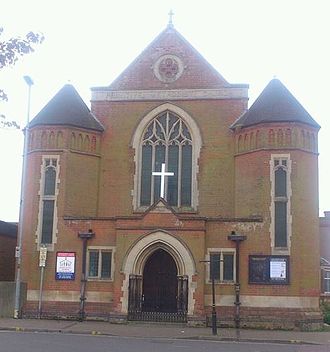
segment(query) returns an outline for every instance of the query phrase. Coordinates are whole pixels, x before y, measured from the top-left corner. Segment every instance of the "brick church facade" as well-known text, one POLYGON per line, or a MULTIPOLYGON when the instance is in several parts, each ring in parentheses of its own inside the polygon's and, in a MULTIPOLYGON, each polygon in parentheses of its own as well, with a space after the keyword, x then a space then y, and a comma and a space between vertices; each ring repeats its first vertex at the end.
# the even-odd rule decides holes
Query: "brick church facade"
POLYGON ((37 315, 40 283, 39 253, 41 248, 47 248, 42 299, 42 316, 85 318, 102 318, 110 321, 143 320, 182 321, 192 324, 209 323, 212 305, 212 276, 215 284, 215 306, 219 322, 228 325, 298 328, 317 327, 321 320, 319 305, 320 288, 319 261, 318 186, 318 161, 317 138, 319 126, 279 80, 273 79, 248 110, 248 84, 229 84, 170 24, 110 86, 92 88, 91 111, 84 103, 72 85, 65 85, 31 122, 29 128, 28 172, 26 181, 22 259, 22 279, 28 283, 27 301, 22 312, 25 316, 37 315))

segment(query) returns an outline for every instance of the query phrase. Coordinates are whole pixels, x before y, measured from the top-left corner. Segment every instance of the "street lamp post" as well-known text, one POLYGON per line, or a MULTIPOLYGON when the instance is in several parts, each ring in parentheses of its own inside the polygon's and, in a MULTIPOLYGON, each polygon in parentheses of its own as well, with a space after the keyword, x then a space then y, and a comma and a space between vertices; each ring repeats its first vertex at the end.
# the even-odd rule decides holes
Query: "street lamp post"
POLYGON ((79 321, 83 321, 85 317, 85 313, 86 289, 87 276, 86 271, 86 267, 87 245, 87 241, 93 238, 95 235, 91 229, 89 229, 88 232, 80 232, 78 233, 78 237, 83 240, 82 261, 82 269, 81 280, 80 301, 80 306, 78 316, 79 314, 79 321))
POLYGON ((240 275, 239 268, 240 268, 239 264, 240 254, 239 256, 240 243, 246 240, 247 236, 245 235, 236 234, 233 230, 229 236, 228 234, 228 240, 230 240, 234 242, 236 246, 236 268, 235 289, 235 303, 234 303, 236 307, 235 314, 235 328, 238 329, 240 328, 240 304, 241 306, 240 297, 240 278, 239 273, 240 275))
POLYGON ((24 214, 25 201, 24 197, 26 177, 27 167, 27 157, 28 149, 29 129, 30 111, 31 93, 31 88, 34 83, 30 76, 25 76, 23 77, 28 87, 27 115, 27 121, 24 133, 23 157, 22 168, 21 184, 20 199, 19 222, 19 229, 18 234, 17 245, 15 254, 16 260, 16 276, 15 297, 14 318, 17 319, 20 317, 20 311, 21 279, 21 269, 22 247, 23 232, 24 214))
POLYGON ((210 265, 210 271, 212 290, 212 311, 211 315, 212 329, 212 335, 217 335, 217 317, 215 299, 215 285, 214 268, 215 262, 218 262, 215 260, 203 260, 199 262, 203 262, 211 264, 210 265))
POLYGON ((214 267, 214 261, 210 260, 211 282, 212 280, 212 333, 213 335, 217 335, 217 317, 216 313, 215 296, 215 286, 214 267))

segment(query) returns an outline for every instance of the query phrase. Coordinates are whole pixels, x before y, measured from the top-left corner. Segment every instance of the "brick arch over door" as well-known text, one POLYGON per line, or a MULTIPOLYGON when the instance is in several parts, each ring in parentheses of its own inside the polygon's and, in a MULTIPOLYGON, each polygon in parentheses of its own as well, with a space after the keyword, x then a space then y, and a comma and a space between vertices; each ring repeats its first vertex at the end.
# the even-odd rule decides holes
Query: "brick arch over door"
POLYGON ((193 314, 195 305, 194 294, 196 287, 192 280, 194 275, 196 274, 196 266, 192 255, 190 251, 179 239, 168 233, 161 231, 157 231, 144 236, 135 242, 128 252, 124 259, 122 267, 122 271, 125 275, 122 287, 123 296, 122 297, 122 312, 127 314, 128 306, 128 293, 129 277, 131 274, 142 275, 145 263, 152 253, 159 249, 164 250, 170 254, 175 262, 177 267, 178 275, 184 275, 188 276, 188 315, 193 314))

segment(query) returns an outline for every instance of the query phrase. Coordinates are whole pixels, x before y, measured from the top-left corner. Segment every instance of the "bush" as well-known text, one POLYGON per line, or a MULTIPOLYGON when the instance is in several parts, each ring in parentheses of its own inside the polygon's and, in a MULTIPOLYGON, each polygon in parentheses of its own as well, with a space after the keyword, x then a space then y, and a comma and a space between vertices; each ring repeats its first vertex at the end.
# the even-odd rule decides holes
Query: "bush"
POLYGON ((330 325, 330 303, 323 303, 321 306, 321 308, 323 312, 324 318, 324 322, 330 325))

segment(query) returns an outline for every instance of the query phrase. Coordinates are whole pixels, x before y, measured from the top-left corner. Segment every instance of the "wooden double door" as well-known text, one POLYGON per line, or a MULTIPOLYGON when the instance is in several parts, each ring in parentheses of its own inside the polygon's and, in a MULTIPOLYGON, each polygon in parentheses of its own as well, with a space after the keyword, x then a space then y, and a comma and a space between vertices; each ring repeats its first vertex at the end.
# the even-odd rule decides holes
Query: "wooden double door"
POLYGON ((143 271, 143 275, 130 275, 129 290, 129 312, 128 317, 132 320, 148 320, 154 317, 156 321, 158 316, 163 318, 167 316, 174 320, 176 314, 182 318, 186 316, 187 309, 188 287, 188 277, 178 275, 177 266, 172 256, 166 251, 162 249, 159 249, 150 255, 145 264, 143 271))
POLYGON ((177 312, 177 268, 175 263, 170 254, 163 250, 157 250, 148 259, 145 265, 143 273, 142 298, 142 311, 165 312, 177 312))

